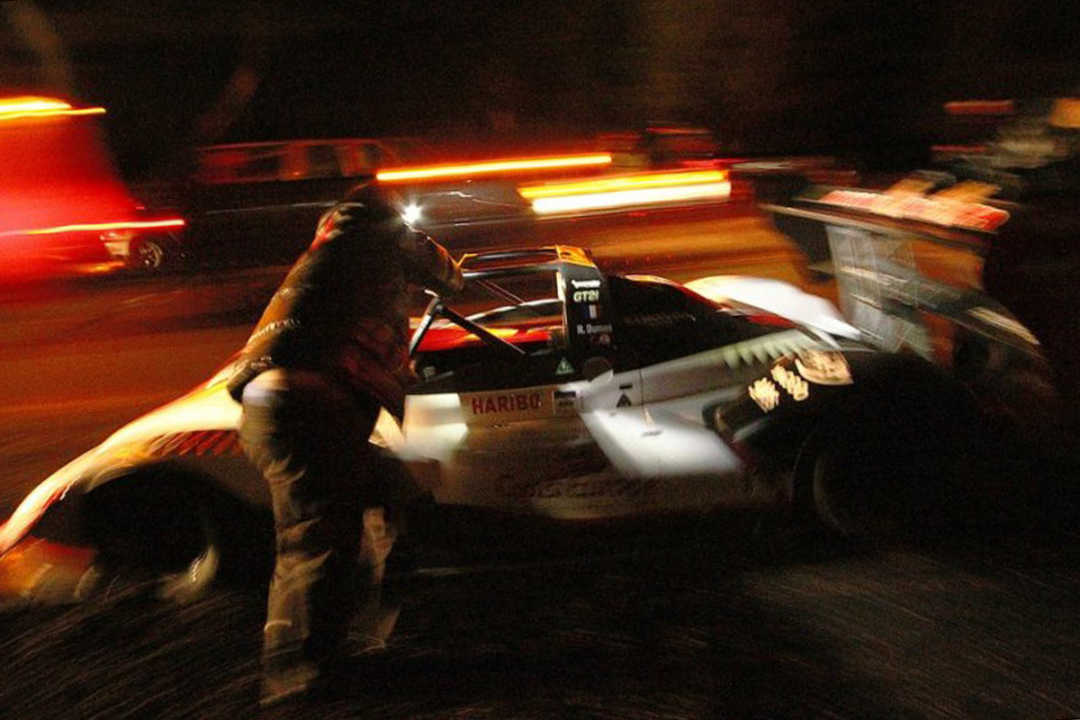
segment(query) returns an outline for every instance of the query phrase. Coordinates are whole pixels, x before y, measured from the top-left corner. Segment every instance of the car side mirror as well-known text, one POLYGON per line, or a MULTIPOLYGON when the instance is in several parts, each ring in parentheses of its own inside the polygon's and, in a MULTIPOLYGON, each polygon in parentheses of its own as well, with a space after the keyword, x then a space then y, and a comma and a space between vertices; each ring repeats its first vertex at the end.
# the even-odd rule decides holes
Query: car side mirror
POLYGON ((613 371, 613 367, 611 363, 606 357, 589 357, 584 363, 582 367, 582 374, 586 380, 591 381, 613 371))

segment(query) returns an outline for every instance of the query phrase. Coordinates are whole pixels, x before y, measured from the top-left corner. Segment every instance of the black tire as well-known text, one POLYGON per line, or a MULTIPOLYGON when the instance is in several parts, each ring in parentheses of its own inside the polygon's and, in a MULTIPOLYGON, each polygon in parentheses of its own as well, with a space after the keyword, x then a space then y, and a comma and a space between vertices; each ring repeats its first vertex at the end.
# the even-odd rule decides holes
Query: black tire
POLYGON ((162 271, 169 263, 169 255, 167 243, 158 237, 143 237, 132 241, 127 260, 128 267, 134 271, 152 273, 162 271))
POLYGON ((948 523, 954 506, 961 496, 965 478, 961 470, 972 446, 978 424, 970 398, 951 383, 939 383, 937 377, 901 377, 889 386, 903 389, 892 393, 871 393, 852 397, 843 411, 815 431, 804 447, 797 471, 796 497, 827 529, 846 537, 890 536, 905 530, 939 528, 948 523))
POLYGON ((198 598, 220 579, 247 582, 263 582, 268 576, 272 558, 272 532, 259 522, 260 516, 237 500, 214 488, 206 479, 169 467, 151 467, 107 483, 87 495, 85 520, 88 539, 99 551, 99 565, 103 583, 114 583, 119 578, 125 586, 138 588, 178 602, 187 602, 198 598))
POLYGON ((895 533, 901 525, 901 514, 896 506, 889 503, 889 497, 895 490, 895 482, 873 458, 879 453, 869 443, 848 438, 820 448, 814 457, 808 490, 810 505, 818 521, 833 533, 846 537, 886 536, 895 533))

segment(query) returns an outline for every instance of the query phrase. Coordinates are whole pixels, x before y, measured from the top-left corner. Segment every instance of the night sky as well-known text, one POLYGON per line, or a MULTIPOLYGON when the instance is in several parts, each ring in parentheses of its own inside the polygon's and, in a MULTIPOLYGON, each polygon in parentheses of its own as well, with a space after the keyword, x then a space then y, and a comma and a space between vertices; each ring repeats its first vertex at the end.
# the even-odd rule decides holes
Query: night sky
POLYGON ((0 24, 0 83, 9 87, 59 93, 107 106, 110 140, 126 174, 145 175, 164 167, 178 149, 193 144, 288 137, 414 135, 479 147, 580 137, 660 119, 708 124, 733 150, 743 152, 913 153, 944 132, 941 103, 959 97, 1036 97, 1075 93, 1080 87, 1080 67, 1072 50, 1078 28, 1065 3, 1045 4, 1005 0, 977 3, 794 1, 581 0, 571 3, 537 2, 514 7, 475 0, 317 3, 120 1, 87 2, 4 2, 7 24, 0 24), (35 7, 46 18, 67 67, 65 88, 14 16, 19 5, 35 7), (238 76, 245 93, 231 99, 224 91, 238 76))

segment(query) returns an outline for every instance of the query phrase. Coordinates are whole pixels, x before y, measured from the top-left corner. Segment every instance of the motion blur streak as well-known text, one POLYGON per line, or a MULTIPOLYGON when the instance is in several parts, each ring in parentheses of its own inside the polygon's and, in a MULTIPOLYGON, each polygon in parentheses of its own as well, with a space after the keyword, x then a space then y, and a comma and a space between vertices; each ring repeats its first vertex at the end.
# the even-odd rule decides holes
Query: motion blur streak
POLYGON ((949 115, 1013 115, 1016 111, 1015 101, 1009 100, 978 100, 952 101, 945 103, 944 108, 949 115))
POLYGON ((586 210, 649 205, 653 204, 713 198, 725 198, 730 196, 731 186, 726 171, 711 170, 679 173, 654 173, 613 177, 589 181, 520 187, 519 192, 523 197, 532 201, 533 210, 540 215, 586 210))
POLYGON ((107 111, 102 107, 73 108, 69 103, 58 100, 47 98, 28 96, 20 96, 0 100, 0 120, 6 120, 30 117, 40 117, 74 115, 86 115, 103 114, 107 111))
POLYGON ((33 229, 0 232, 0 236, 25 234, 30 235, 60 234, 70 232, 150 229, 174 227, 183 227, 186 223, 181 217, 157 221, 128 221, 97 223, 75 224, 33 229))
POLYGON ((389 169, 377 172, 376 179, 381 182, 397 182, 469 176, 519 171, 590 167, 599 167, 608 165, 613 161, 610 154, 602 153, 598 154, 510 159, 471 163, 389 169))
POLYGON ((726 171, 713 170, 709 171, 654 173, 623 175, 592 180, 562 183, 551 183, 542 185, 522 186, 520 190, 521 195, 528 199, 613 191, 636 188, 681 185, 688 185, 698 183, 712 183, 728 180, 728 175, 726 171))

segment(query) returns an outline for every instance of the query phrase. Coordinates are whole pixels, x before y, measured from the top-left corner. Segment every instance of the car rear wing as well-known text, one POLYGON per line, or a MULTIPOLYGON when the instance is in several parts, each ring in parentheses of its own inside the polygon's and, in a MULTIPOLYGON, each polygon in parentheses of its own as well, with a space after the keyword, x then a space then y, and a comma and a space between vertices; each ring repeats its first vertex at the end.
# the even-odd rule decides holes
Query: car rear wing
POLYGON ((916 261, 916 246, 926 242, 970 257, 970 265, 980 267, 994 237, 991 232, 962 229, 879 214, 861 213, 822 207, 809 198, 791 206, 765 204, 760 207, 771 216, 777 229, 794 241, 806 255, 811 271, 836 280, 838 305, 846 320, 860 330, 863 336, 877 346, 890 351, 906 348, 932 359, 934 342, 924 320, 926 313, 942 317, 1025 352, 1036 352, 1037 342, 1001 304, 983 292, 980 277, 968 282, 950 282, 925 274, 916 261))
POLYGON ((585 356, 608 353, 612 350, 613 338, 611 305, 606 278, 593 261, 587 250, 575 246, 556 245, 539 247, 465 254, 461 260, 463 274, 467 281, 478 285, 497 297, 520 306, 522 300, 496 282, 501 278, 554 271, 558 279, 557 291, 564 308, 564 322, 570 346, 585 356))

